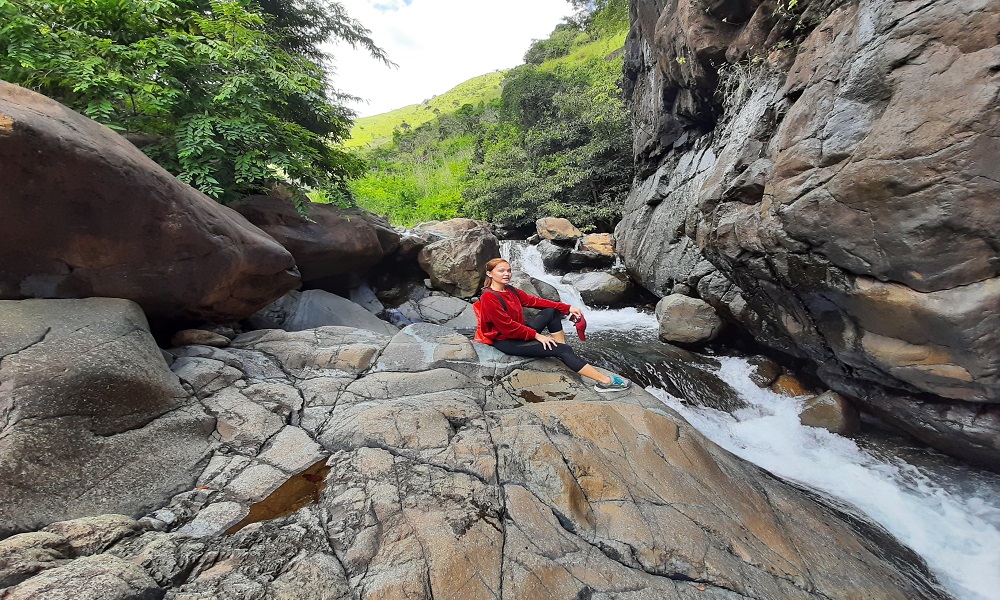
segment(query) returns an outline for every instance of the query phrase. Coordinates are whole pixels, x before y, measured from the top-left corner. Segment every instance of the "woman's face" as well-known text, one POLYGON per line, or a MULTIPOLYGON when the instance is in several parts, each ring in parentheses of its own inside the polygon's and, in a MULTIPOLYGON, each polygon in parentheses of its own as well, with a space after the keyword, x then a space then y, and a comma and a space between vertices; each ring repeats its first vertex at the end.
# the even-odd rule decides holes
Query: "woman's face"
POLYGON ((499 263, 490 271, 486 274, 494 281, 500 283, 506 284, 510 282, 512 272, 510 264, 506 262, 499 263))

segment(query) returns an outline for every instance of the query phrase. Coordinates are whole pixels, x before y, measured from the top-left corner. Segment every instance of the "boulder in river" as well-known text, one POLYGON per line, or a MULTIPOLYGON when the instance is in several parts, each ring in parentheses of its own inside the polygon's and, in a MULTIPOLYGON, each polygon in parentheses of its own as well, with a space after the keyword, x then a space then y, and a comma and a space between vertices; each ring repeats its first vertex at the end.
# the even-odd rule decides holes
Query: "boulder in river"
POLYGON ((0 161, 4 166, 4 193, 0 195, 0 299, 104 297, 128 298, 139 304, 150 320, 225 322, 245 318, 296 286, 299 278, 292 256, 275 241, 238 214, 179 181, 115 132, 45 97, 0 80, 0 161))
POLYGON ((845 398, 835 392, 828 391, 806 401, 799 416, 800 420, 804 425, 822 428, 837 434, 848 436, 856 434, 860 429, 860 416, 858 410, 845 398))
POLYGON ((663 341, 674 343, 689 344, 707 342, 718 336, 723 327, 723 323, 711 306, 702 300, 678 294, 672 294, 661 299, 654 308, 659 327, 659 338, 663 341))
POLYGON ((536 220, 536 230, 538 235, 546 240, 565 243, 568 242, 574 242, 583 236, 583 233, 567 219, 554 217, 545 217, 536 220))
POLYGON ((602 272, 589 272, 587 273, 572 273, 562 277, 562 282, 570 285, 579 291, 584 302, 589 305, 606 306, 614 306, 623 302, 631 288, 631 283, 625 276, 602 272))

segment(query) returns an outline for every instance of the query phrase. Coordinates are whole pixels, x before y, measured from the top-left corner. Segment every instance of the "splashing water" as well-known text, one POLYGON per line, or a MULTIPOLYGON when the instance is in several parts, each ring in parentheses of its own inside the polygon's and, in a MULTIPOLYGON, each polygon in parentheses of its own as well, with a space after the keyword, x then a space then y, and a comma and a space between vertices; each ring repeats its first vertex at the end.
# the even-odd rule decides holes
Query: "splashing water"
POLYGON ((567 284, 562 283, 560 276, 546 273, 541 255, 535 246, 505 240, 501 246, 501 255, 509 261, 515 270, 545 282, 556 288, 562 301, 568 304, 587 308, 585 315, 589 332, 596 332, 604 330, 621 331, 640 329, 655 329, 657 325, 655 316, 630 307, 619 309, 592 309, 585 304, 578 290, 567 284))
POLYGON ((694 426, 720 446, 778 476, 848 502, 892 533, 895 537, 921 555, 949 593, 962 600, 996 600, 1000 595, 1000 480, 985 474, 969 493, 959 493, 938 483, 941 479, 899 459, 880 458, 859 447, 853 440, 816 428, 801 425, 798 418, 801 402, 757 387, 749 378, 751 366, 740 358, 721 358, 720 378, 734 387, 749 406, 732 414, 689 405, 657 388, 646 389, 683 415, 694 426))

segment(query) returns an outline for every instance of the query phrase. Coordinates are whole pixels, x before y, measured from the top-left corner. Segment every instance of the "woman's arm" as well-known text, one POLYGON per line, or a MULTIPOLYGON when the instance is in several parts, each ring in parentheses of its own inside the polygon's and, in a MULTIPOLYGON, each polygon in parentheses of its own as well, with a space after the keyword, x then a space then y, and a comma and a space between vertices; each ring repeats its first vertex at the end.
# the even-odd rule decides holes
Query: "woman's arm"
POLYGON ((513 288, 523 306, 531 308, 554 308, 558 310, 564 315, 569 314, 572 307, 570 305, 560 302, 556 302, 529 294, 517 288, 513 288))

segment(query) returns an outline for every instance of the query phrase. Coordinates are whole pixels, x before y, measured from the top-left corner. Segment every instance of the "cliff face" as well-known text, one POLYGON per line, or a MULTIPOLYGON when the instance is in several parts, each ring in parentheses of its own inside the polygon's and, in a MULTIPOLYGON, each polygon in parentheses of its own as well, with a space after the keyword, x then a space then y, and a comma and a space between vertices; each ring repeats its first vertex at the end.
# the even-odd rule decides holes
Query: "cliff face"
POLYGON ((700 296, 768 345, 814 362, 824 381, 940 449, 994 466, 1000 455, 1000 79, 1000 4, 990 0, 840 1, 759 2, 752 0, 635 0, 626 52, 626 91, 636 125, 635 152, 639 174, 616 234, 627 265, 639 282, 659 295, 677 292, 700 296))

